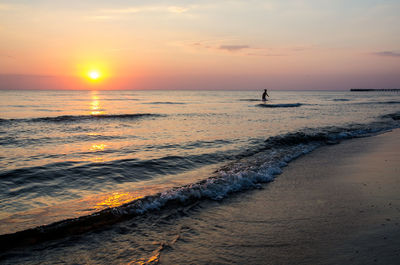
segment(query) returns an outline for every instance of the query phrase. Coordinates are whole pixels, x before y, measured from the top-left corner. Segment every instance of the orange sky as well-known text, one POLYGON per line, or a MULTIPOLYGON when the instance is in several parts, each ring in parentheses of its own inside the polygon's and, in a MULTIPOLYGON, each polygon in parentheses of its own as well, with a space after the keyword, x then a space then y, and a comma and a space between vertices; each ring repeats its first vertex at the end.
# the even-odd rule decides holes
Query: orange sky
POLYGON ((398 12, 400 5, 399 1, 341 1, 310 0, 298 1, 281 0, 265 1, 183 1, 124 1, 90 0, 86 1, 14 0, 0 0, 0 89, 256 89, 267 87, 271 89, 347 89, 351 87, 400 87, 400 16, 398 12), (94 69, 100 72, 101 78, 95 82, 88 81, 87 73, 94 69))

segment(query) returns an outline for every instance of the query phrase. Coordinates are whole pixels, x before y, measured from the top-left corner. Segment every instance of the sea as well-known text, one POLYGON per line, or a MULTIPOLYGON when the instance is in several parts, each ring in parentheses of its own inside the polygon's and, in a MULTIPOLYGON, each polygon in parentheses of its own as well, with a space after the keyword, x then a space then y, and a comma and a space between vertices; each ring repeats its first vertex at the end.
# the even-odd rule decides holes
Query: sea
MULTIPOLYGON (((156 264, 165 245, 160 243, 163 237, 170 237, 174 243, 180 240, 161 221, 155 224, 154 220, 174 219, 177 212, 179 216, 193 214, 186 208, 204 201, 217 201, 222 203, 231 196, 241 197, 252 190, 271 185, 289 162, 322 146, 337 144, 348 139, 371 136, 389 131, 400 127, 400 93, 395 91, 374 92, 326 91, 269 91, 268 102, 261 101, 262 91, 175 91, 60 91, 2 90, 0 94, 0 250, 0 262, 6 264, 156 264)), ((208 210, 201 207, 194 212, 208 210)))

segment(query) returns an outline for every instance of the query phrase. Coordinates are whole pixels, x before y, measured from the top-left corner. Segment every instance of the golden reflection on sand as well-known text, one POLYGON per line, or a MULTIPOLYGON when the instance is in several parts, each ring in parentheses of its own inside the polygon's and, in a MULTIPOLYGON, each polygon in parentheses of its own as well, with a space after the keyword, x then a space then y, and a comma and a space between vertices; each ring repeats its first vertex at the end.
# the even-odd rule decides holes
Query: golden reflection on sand
POLYGON ((148 259, 144 258, 127 263, 127 265, 144 265, 153 264, 157 264, 159 263, 160 255, 161 254, 160 251, 161 251, 163 247, 159 247, 152 253, 155 254, 148 259))

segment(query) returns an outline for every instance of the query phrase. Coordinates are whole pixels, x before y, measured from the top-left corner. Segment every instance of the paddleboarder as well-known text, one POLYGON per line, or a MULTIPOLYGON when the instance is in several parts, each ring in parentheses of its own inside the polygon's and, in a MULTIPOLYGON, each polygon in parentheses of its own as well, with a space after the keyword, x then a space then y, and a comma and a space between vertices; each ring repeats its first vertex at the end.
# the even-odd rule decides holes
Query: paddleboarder
POLYGON ((267 92, 267 89, 264 89, 264 91, 262 95, 262 101, 267 101, 266 96, 270 97, 269 96, 267 92))

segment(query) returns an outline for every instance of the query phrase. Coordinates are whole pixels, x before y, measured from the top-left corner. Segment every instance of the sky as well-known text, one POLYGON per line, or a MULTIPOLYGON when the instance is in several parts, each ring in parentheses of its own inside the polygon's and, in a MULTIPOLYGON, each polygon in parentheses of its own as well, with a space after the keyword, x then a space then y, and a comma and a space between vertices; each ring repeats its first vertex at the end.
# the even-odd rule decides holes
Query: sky
POLYGON ((144 1, 124 0, 0 0, 0 89, 242 89, 333 89, 344 90, 352 88, 400 88, 400 0, 278 0, 264 1, 258 0, 236 1, 148 0, 144 1), (101 76, 96 80, 90 80, 87 75, 91 71, 97 71, 101 76))

